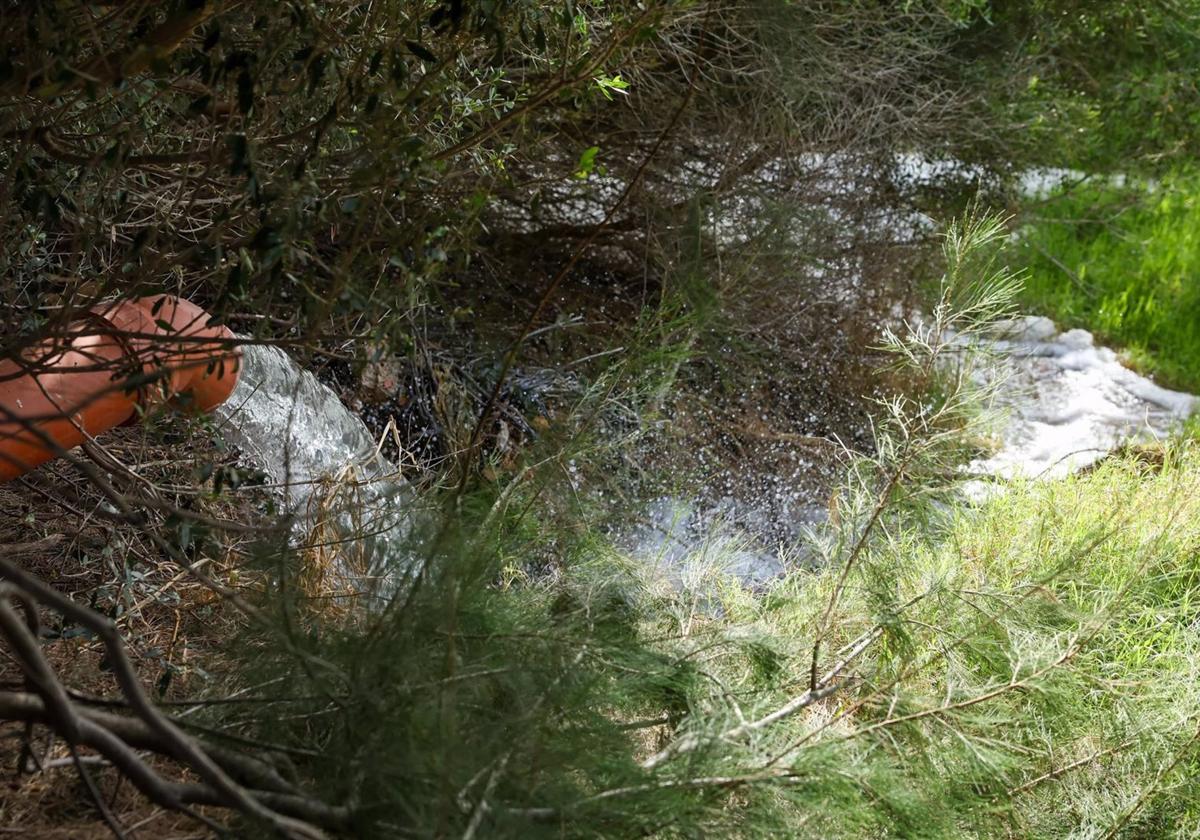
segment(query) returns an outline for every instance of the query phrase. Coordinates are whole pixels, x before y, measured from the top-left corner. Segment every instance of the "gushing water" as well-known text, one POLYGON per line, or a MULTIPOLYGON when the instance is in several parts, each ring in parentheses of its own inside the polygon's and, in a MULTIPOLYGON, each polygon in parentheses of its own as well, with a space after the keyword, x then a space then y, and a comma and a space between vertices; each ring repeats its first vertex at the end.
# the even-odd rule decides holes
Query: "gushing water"
POLYGON ((320 484, 350 468, 373 475, 394 471, 391 465, 375 454, 375 443, 363 422, 344 405, 335 393, 309 372, 300 368, 286 353, 272 346, 248 345, 243 348, 243 368, 233 395, 215 412, 222 421, 223 439, 237 446, 247 458, 266 473, 285 495, 289 511, 302 507, 320 484))
POLYGON ((249 344, 243 348, 243 367, 234 394, 215 411, 225 441, 238 447, 244 459, 265 472, 287 512, 297 515, 297 535, 308 535, 317 530, 329 535, 338 576, 358 589, 378 589, 376 583, 397 567, 412 529, 416 497, 396 466, 381 456, 370 433, 360 418, 350 411, 332 391, 278 348, 249 344))

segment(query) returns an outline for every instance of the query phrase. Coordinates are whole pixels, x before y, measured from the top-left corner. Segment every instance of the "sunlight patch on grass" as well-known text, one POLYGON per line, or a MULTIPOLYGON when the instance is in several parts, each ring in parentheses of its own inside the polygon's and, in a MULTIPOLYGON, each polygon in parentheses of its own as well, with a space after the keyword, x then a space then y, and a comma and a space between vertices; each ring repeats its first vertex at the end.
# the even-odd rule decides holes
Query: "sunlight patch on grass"
POLYGON ((1011 258, 1028 270, 1022 302, 1027 310, 1050 316, 1065 326, 1091 329, 1103 341, 1119 345, 1130 365, 1151 374, 1165 386, 1200 391, 1200 175, 1188 172, 1168 176, 1150 189, 1140 186, 1121 189, 1112 186, 1084 184, 1027 211, 1011 258))

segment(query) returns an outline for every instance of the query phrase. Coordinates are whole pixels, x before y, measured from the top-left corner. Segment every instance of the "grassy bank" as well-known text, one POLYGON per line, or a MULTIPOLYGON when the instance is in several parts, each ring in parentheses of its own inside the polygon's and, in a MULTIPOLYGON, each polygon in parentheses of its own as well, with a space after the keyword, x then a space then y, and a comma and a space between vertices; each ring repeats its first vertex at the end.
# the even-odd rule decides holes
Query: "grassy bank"
MULTIPOLYGON (((948 369, 946 335, 965 335, 1004 311, 1016 283, 994 256, 1005 227, 993 218, 970 218, 948 229, 937 323, 886 339, 914 384, 915 395, 896 394, 877 423, 875 452, 855 456, 830 508, 830 525, 807 541, 779 548, 787 573, 756 592, 720 573, 720 558, 703 546, 692 559, 703 572, 663 575, 605 540, 580 511, 538 502, 538 497, 568 499, 552 485, 514 483, 501 500, 462 505, 469 522, 434 539, 418 581, 382 613, 345 624, 314 622, 287 654, 251 639, 240 646, 245 666, 289 700, 287 715, 259 716, 250 737, 289 750, 314 788, 354 805, 353 837, 391 837, 407 824, 433 827, 433 836, 554 837, 710 836, 939 837, 1185 836, 1200 814, 1192 773, 1200 743, 1195 605, 1200 601, 1200 445, 1190 436, 1164 448, 1113 457, 1087 474, 1054 483, 1016 485, 978 507, 947 491, 963 429, 975 412, 970 359, 948 369), (530 557, 557 556, 556 574, 526 574, 530 557)), ((301 627, 302 606, 282 619, 301 627)), ((269 600, 287 608, 287 592, 269 600)))
MULTIPOLYGON (((1200 454, 1192 442, 1168 455, 1166 467, 1151 473, 1139 459, 1113 460, 1094 473, 1055 483, 1020 487, 978 509, 958 509, 938 536, 898 531, 872 553, 837 619, 839 650, 852 651, 857 640, 881 633, 841 684, 841 692, 745 750, 741 762, 792 767, 826 799, 795 798, 796 818, 822 836, 865 836, 882 831, 908 837, 1190 836, 1200 820, 1194 777, 1200 704, 1195 686, 1198 646, 1195 603, 1200 590, 1196 491, 1200 482, 1200 454)), ((830 576, 794 575, 761 605, 746 600, 737 615, 761 628, 765 638, 790 645, 781 660, 803 669, 815 614, 827 599, 830 576)))
POLYGON ((1123 348, 1130 362, 1168 385, 1193 391, 1200 390, 1200 174, 1186 172, 1168 176, 1152 188, 1118 188, 1098 183, 1084 183, 1027 210, 1013 260, 1028 267, 1023 303, 1029 311, 1047 314, 1065 326, 1088 328, 1103 340, 1123 348))
POLYGON ((1200 823, 1200 793, 1192 781, 1200 758, 1200 640, 1195 629, 1200 601, 1200 446, 1190 439, 1165 450, 1112 459, 1090 473, 1055 483, 1020 486, 978 508, 956 508, 931 528, 889 518, 843 578, 841 564, 819 572, 795 570, 762 595, 708 573, 696 591, 677 590, 590 535, 559 546, 569 561, 562 577, 477 585, 545 539, 562 539, 555 528, 507 530, 504 551, 489 558, 461 547, 408 603, 371 629, 332 630, 300 640, 315 662, 355 662, 349 674, 309 676, 261 648, 254 670, 287 700, 286 713, 260 720, 252 735, 301 757, 296 766, 322 790, 360 802, 353 837, 390 837, 409 820, 448 837, 484 825, 490 837, 789 836, 801 831, 824 837, 1187 837, 1200 823))

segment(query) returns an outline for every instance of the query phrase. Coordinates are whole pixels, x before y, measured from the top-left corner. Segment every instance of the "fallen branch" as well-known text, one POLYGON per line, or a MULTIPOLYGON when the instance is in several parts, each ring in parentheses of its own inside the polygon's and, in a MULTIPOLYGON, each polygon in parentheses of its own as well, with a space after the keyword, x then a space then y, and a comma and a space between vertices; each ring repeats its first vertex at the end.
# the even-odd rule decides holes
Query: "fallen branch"
POLYGON ((187 809, 190 804, 219 805, 270 825, 285 837, 315 840, 326 836, 317 824, 329 827, 344 825, 350 815, 346 809, 333 807, 299 793, 268 764, 231 750, 204 745, 187 734, 150 702, 127 655, 115 623, 91 609, 81 606, 0 555, 0 634, 8 642, 26 678, 29 691, 0 694, 0 716, 11 720, 36 721, 48 725, 72 747, 83 745, 97 750, 158 805, 187 813, 211 825, 210 821, 187 809), (38 604, 49 606, 71 621, 93 631, 103 642, 117 683, 136 718, 90 709, 72 699, 44 656, 35 632, 38 604), (167 782, 143 761, 134 748, 148 749, 178 760, 197 775, 201 783, 167 782), (23 606, 25 620, 17 613, 16 604, 23 606))

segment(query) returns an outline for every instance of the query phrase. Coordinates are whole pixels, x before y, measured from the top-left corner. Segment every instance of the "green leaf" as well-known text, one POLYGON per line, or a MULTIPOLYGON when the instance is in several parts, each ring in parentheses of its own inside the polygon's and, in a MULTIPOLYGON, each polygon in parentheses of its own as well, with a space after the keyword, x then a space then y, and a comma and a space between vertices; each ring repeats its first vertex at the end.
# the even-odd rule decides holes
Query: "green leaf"
POLYGON ((618 93, 622 95, 628 95, 627 90, 629 86, 628 82, 622 79, 621 74, 607 77, 602 76, 593 78, 595 83, 605 98, 611 100, 613 93, 618 93))
POLYGON ((574 173, 574 177, 578 179, 586 179, 591 174, 595 167, 596 159, 599 150, 599 146, 592 146, 587 149, 581 154, 574 173))

